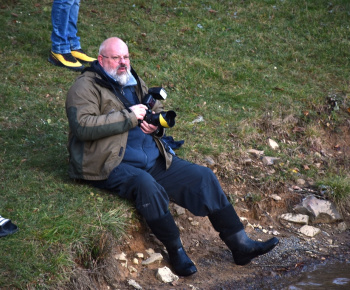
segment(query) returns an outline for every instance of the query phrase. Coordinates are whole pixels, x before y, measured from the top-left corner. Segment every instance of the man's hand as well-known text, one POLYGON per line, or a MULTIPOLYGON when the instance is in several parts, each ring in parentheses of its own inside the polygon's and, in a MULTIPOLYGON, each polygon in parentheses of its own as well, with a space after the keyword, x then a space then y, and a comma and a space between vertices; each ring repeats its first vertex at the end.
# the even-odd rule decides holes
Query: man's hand
POLYGON ((146 106, 142 104, 139 104, 135 105, 130 107, 130 108, 135 114, 138 120, 143 120, 146 114, 147 106, 146 106))
POLYGON ((146 134, 152 134, 158 127, 154 125, 150 124, 145 121, 142 121, 140 125, 141 130, 146 134))

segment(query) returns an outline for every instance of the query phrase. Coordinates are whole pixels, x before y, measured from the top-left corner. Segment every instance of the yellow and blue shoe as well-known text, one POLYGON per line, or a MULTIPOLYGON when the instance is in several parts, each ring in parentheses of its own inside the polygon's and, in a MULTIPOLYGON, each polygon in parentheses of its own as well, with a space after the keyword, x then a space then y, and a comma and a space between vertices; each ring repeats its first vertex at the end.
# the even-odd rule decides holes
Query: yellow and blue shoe
POLYGON ((72 50, 71 53, 76 59, 82 62, 87 63, 91 63, 97 59, 95 58, 90 57, 81 49, 77 49, 79 50, 72 50))
POLYGON ((81 71, 84 69, 84 65, 83 65, 70 53, 61 54, 55 53, 51 51, 48 60, 49 62, 57 66, 65 67, 72 70, 77 71, 81 71))

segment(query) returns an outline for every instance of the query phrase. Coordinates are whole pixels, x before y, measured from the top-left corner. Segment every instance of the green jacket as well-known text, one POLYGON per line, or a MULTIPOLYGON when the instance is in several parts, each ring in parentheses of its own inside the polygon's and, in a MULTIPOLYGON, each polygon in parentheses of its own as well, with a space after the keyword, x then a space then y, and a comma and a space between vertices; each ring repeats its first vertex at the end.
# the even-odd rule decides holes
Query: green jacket
MULTIPOLYGON (((128 131, 138 125, 138 121, 135 114, 130 110, 126 108, 120 99, 116 97, 110 84, 97 68, 100 66, 96 62, 92 65, 92 69, 85 70, 76 80, 68 92, 66 102, 66 112, 69 123, 69 138, 68 142, 69 160, 69 176, 74 179, 97 180, 103 180, 107 179, 111 171, 120 164, 124 156, 128 135, 128 131)), ((166 151, 163 144, 160 139, 164 133, 162 129, 160 133, 152 135, 161 153, 166 158, 166 168, 169 168, 172 160, 172 155, 166 151)), ((135 86, 136 93, 140 101, 149 90, 141 78, 132 70, 134 76, 139 84, 135 86)), ((156 113, 163 111, 163 106, 158 99, 153 109, 156 113)), ((114 87, 120 91, 119 86, 114 87)))

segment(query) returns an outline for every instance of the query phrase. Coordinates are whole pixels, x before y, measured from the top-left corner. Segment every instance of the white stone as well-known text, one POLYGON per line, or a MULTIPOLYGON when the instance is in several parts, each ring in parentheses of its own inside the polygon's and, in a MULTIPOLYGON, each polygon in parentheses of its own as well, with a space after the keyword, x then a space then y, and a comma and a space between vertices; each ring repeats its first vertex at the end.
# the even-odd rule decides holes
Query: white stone
POLYGON ((157 261, 161 261, 163 258, 163 256, 159 253, 153 253, 149 258, 142 262, 142 265, 148 265, 153 263, 157 261))
POLYGON ((144 259, 142 258, 144 258, 144 254, 142 253, 137 253, 135 254, 136 258, 144 259))
POLYGON ((254 157, 259 158, 264 155, 264 151, 260 151, 255 149, 250 149, 246 152, 253 155, 254 157))
POLYGON ((268 143, 270 147, 274 150, 278 149, 279 147, 278 143, 275 141, 271 139, 268 139, 268 143))
POLYGON ((120 261, 127 261, 126 255, 123 251, 122 253, 118 254, 115 255, 115 259, 119 260, 120 261))
POLYGON ((272 194, 271 197, 273 199, 276 201, 280 201, 282 198, 276 194, 272 194))
POLYGON ((156 276, 159 280, 165 283, 170 283, 178 280, 179 278, 177 275, 173 274, 169 268, 165 266, 163 268, 159 268, 157 271, 156 276))
POLYGON ((139 265, 139 262, 137 258, 134 258, 133 260, 133 264, 137 265, 138 263, 139 265))
POLYGON ((153 249, 151 248, 150 248, 146 250, 146 253, 149 255, 151 255, 155 253, 153 249))
POLYGON ((128 267, 128 268, 130 272, 130 273, 134 273, 135 272, 136 274, 137 270, 135 267, 131 266, 128 267))
POLYGON ((177 215, 181 215, 185 214, 185 209, 183 207, 176 205, 174 205, 174 208, 177 214, 177 215))
POLYGON ((137 289, 141 290, 142 288, 135 280, 131 279, 128 281, 128 284, 136 289, 137 289))
POLYGON ((262 161, 265 166, 269 166, 275 164, 273 163, 281 158, 271 157, 266 156, 264 157, 263 157, 262 161))
POLYGON ((280 217, 280 218, 289 222, 291 222, 301 224, 308 224, 309 220, 309 216, 308 215, 296 214, 290 213, 286 213, 288 214, 282 214, 280 217))
POLYGON ((203 116, 198 116, 196 119, 191 122, 192 123, 194 123, 203 122, 204 120, 203 116))
POLYGON ((304 235, 308 236, 309 237, 313 237, 320 233, 321 231, 321 230, 315 227, 310 226, 306 225, 305 225, 300 228, 300 232, 304 235))

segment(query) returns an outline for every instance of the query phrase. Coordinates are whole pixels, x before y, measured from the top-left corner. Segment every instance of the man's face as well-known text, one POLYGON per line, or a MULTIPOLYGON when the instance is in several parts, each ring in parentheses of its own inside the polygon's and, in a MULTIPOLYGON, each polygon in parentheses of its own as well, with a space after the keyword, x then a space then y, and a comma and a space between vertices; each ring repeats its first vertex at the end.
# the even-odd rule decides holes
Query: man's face
POLYGON ((100 64, 106 72, 116 79, 121 85, 125 85, 129 79, 130 75, 130 64, 129 53, 128 48, 124 42, 118 41, 112 41, 109 43, 107 43, 105 47, 101 53, 98 58, 100 64))

